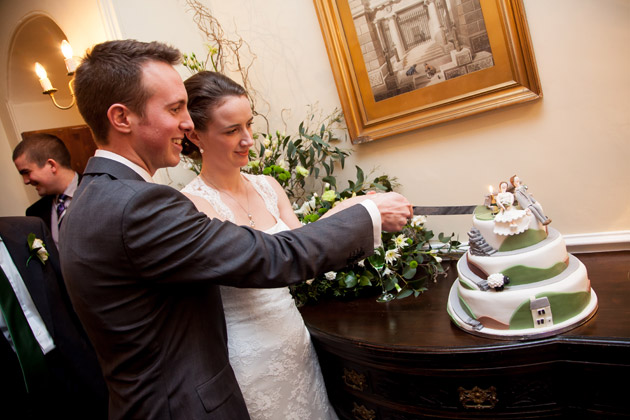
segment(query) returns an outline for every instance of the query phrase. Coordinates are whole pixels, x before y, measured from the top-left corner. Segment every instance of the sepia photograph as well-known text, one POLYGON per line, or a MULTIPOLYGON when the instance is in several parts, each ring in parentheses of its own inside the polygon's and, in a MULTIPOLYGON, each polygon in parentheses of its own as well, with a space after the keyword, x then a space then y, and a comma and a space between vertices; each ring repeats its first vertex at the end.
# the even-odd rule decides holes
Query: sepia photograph
POLYGON ((403 93, 458 77, 494 66, 492 54, 482 10, 479 1, 464 3, 452 0, 368 0, 352 2, 352 16, 354 23, 375 101, 379 101, 403 93))
POLYGON ((462 117, 540 98, 542 93, 526 20, 521 2, 484 0, 314 0, 345 118, 353 143, 362 143, 462 117))

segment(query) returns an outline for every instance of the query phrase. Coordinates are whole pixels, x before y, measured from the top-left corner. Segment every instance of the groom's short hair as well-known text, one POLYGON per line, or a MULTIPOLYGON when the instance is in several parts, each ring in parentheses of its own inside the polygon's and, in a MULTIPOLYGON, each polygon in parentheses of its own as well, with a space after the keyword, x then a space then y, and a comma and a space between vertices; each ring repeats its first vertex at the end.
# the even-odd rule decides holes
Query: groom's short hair
POLYGON ((142 42, 134 40, 114 40, 95 45, 85 56, 75 72, 74 89, 78 108, 82 116, 91 129, 97 144, 107 144, 108 140, 109 124, 107 113, 112 104, 119 103, 125 106, 142 116, 149 94, 142 83, 143 65, 150 61, 159 61, 174 65, 180 63, 181 55, 180 50, 159 42, 142 42))

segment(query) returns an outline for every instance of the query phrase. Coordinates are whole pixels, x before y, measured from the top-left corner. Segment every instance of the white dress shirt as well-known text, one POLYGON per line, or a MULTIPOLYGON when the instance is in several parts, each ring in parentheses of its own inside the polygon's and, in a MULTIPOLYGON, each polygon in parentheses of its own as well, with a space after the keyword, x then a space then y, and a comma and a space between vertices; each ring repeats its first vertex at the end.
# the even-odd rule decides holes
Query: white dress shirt
MULTIPOLYGON (((38 342, 44 354, 48 353, 55 348, 54 342, 45 325, 30 295, 26 286, 1 237, 0 238, 0 264, 11 285, 20 304, 22 310, 34 335, 38 342)), ((0 329, 5 337, 9 342, 15 352, 15 347, 8 330, 5 318, 0 310, 0 329)), ((39 263, 39 261, 30 260, 32 264, 39 263)), ((27 239, 25 235, 24 240, 26 244, 27 239)))

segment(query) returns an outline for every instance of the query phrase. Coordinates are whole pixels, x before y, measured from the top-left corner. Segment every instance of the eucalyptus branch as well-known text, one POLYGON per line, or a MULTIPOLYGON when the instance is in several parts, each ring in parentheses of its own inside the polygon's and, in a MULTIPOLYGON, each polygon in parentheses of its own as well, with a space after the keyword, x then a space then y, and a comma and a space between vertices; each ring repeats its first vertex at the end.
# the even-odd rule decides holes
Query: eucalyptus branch
POLYGON ((199 71, 208 69, 210 65, 212 70, 227 75, 228 71, 240 74, 241 82, 248 95, 254 115, 262 117, 265 121, 267 132, 270 128, 268 118, 264 115, 257 112, 257 102, 261 101, 269 108, 269 103, 260 97, 250 80, 249 73, 257 57, 252 51, 249 45, 237 32, 235 40, 227 37, 221 24, 208 8, 196 0, 185 0, 188 8, 193 14, 193 20, 206 40, 207 53, 205 61, 199 61, 193 52, 190 56, 184 55, 183 64, 195 73, 199 71), (244 55, 251 57, 247 63, 244 59, 244 55))

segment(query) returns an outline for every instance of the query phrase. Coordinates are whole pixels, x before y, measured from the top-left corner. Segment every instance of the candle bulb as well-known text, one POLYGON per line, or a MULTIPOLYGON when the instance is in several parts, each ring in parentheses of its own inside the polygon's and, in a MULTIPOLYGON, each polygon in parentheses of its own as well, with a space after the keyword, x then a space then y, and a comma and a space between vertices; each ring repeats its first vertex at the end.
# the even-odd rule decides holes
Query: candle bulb
POLYGON ((489 194, 485 195, 484 205, 488 208, 490 208, 492 204, 492 195, 493 191, 492 186, 489 186, 489 194))
POLYGON ((35 71, 39 78, 40 83, 44 93, 54 90, 53 86, 49 79, 48 79, 46 70, 44 68, 40 63, 36 62, 35 65, 35 71))
POLYGON ((67 40, 63 40, 61 44, 61 49, 65 59, 65 64, 69 75, 74 74, 77 66, 73 58, 73 51, 71 46, 67 40))

